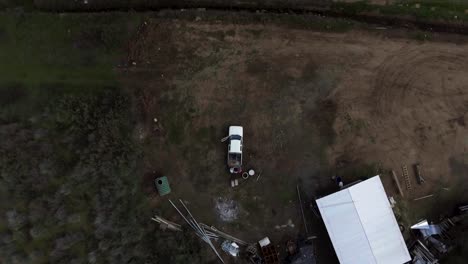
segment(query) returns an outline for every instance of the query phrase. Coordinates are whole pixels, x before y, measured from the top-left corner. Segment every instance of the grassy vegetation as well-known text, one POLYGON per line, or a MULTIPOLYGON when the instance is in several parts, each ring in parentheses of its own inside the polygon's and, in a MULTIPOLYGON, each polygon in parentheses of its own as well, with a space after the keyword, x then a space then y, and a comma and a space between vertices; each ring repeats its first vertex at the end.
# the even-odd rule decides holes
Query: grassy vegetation
MULTIPOLYGON (((367 25, 350 20, 337 18, 325 17, 309 14, 289 14, 261 13, 255 14, 247 12, 233 12, 221 11, 199 12, 189 12, 167 11, 163 11, 164 16, 193 21, 198 18, 204 21, 210 21, 215 23, 221 20, 225 23, 242 24, 265 24, 283 26, 300 29, 308 29, 317 31, 336 32, 345 32, 358 27, 365 27, 367 25)), ((262 32, 257 32, 253 31, 252 33, 260 38, 262 32)))
POLYGON ((24 10, 32 10, 35 8, 34 4, 34 0, 3 0, 1 1, 0 2, 0 10, 10 9, 15 8, 20 8, 24 10))
POLYGON ((415 0, 409 1, 401 1, 388 5, 377 5, 371 4, 367 1, 362 1, 351 3, 335 2, 337 3, 332 4, 332 10, 340 11, 346 14, 353 15, 368 13, 375 13, 379 14, 399 17, 400 16, 408 16, 420 20, 429 21, 440 20, 456 22, 457 21, 468 21, 468 1, 464 0, 423 0, 419 1, 415 0))
POLYGON ((117 85, 115 68, 118 63, 118 58, 123 57, 125 44, 124 40, 129 38, 128 26, 136 26, 139 17, 135 15, 103 14, 98 16, 69 14, 63 15, 53 15, 42 13, 21 13, 3 12, 0 17, 0 62, 0 70, 2 74, 0 78, 0 93, 4 106, 0 118, 7 119, 23 117, 42 108, 52 99, 64 93, 86 93, 95 91, 103 87, 111 87, 117 85))
POLYGON ((0 136, 4 139, 0 143, 0 211, 3 216, 0 220, 0 255, 4 263, 164 263, 187 263, 189 259, 199 263, 199 244, 196 238, 161 233, 149 219, 152 214, 147 199, 140 188, 142 171, 140 171, 141 147, 133 138, 134 118, 128 92, 119 85, 115 69, 120 59, 125 58, 127 41, 134 35, 141 15, 118 13, 91 15, 85 14, 1 13, 0 18, 0 50, 0 68, 3 72, 0 78, 0 136), (178 249, 175 255, 167 255, 167 247, 178 249))
POLYGON ((136 23, 139 18, 135 15, 129 14, 124 16, 115 14, 87 15, 66 14, 60 15, 52 15, 44 13, 17 13, 5 12, 0 16, 1 32, 0 50, 4 51, 0 55, 1 62, 0 69, 3 73, 0 78, 0 82, 19 82, 23 84, 57 83, 64 84, 83 85, 91 83, 96 84, 107 84, 111 80, 115 80, 115 74, 113 68, 116 64, 116 58, 122 54, 123 40, 128 39, 127 24, 136 23))

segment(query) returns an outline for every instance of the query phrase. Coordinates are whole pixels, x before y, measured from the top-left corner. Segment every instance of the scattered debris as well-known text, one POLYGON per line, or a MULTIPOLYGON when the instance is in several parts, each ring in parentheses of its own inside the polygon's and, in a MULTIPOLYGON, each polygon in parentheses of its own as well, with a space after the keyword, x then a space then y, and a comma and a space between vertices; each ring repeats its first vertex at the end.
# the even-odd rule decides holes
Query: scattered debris
POLYGON ((247 257, 251 264, 263 264, 263 260, 260 256, 257 249, 257 245, 255 244, 251 244, 253 245, 249 245, 246 250, 247 254, 247 257))
MULTIPOLYGON (((239 245, 243 246, 247 246, 249 244, 248 243, 244 241, 219 230, 213 226, 210 226, 203 223, 199 223, 199 226, 211 237, 216 238, 221 237, 228 240, 232 241, 239 245)), ((175 231, 182 231, 181 225, 178 224, 170 221, 159 216, 153 216, 152 220, 165 226, 165 228, 168 228, 175 231)))
POLYGON ((411 255, 413 255, 413 263, 418 264, 434 264, 438 263, 438 261, 434 255, 431 252, 420 240, 416 240, 410 248, 411 255))
POLYGON ((287 242, 287 247, 289 255, 286 259, 287 263, 296 264, 316 264, 316 258, 315 249, 314 245, 311 240, 301 240, 293 241, 291 240, 287 242))
POLYGON ((262 171, 260 171, 256 179, 257 182, 261 176, 262 171))
POLYGON ((212 232, 220 237, 230 240, 237 243, 238 244, 244 246, 248 245, 248 243, 244 241, 230 235, 219 230, 213 226, 209 226, 205 224, 201 223, 200 222, 200 226, 206 231, 212 232))
POLYGON ((442 231, 439 225, 428 225, 427 229, 420 229, 420 231, 424 238, 435 235, 437 235, 441 234, 442 231))
POLYGON ((412 226, 411 225, 411 229, 420 229, 424 228, 429 225, 427 220, 423 220, 417 223, 412 226))
POLYGON ((259 243, 265 264, 273 264, 280 263, 280 262, 276 248, 271 242, 268 237, 266 237, 259 241, 259 243))
POLYGON ((292 240, 288 240, 286 244, 286 249, 289 255, 294 255, 298 253, 297 244, 292 240))
POLYGON ((227 222, 231 222, 237 219, 238 217, 239 211, 239 207, 238 203, 233 200, 232 200, 225 198, 219 197, 216 202, 215 208, 221 220, 227 222))
POLYGON ((234 242, 227 240, 225 240, 222 244, 221 246, 222 250, 228 253, 232 256, 236 257, 239 256, 239 245, 238 245, 234 242))
POLYGON ((168 180, 166 176, 162 176, 155 179, 155 184, 158 192, 160 196, 163 196, 169 194, 171 191, 168 180))
POLYGON ((238 179, 235 179, 231 180, 231 187, 233 187, 233 188, 238 186, 239 184, 238 179))
POLYGON ((432 246, 436 251, 439 255, 445 254, 448 252, 448 248, 447 245, 446 245, 435 237, 433 236, 427 236, 427 240, 432 246))
POLYGON ((339 176, 334 176, 336 175, 332 176, 332 180, 336 182, 336 183, 339 187, 340 189, 343 188, 344 184, 341 177, 339 176))
POLYGON ((414 230, 419 230, 423 236, 425 238, 429 237, 429 236, 441 234, 442 231, 439 225, 433 225, 429 224, 427 220, 424 220, 410 227, 414 230))
POLYGON ((390 204, 393 209, 394 207, 395 206, 397 202, 395 200, 393 196, 390 196, 389 199, 390 204))
POLYGON ((294 228, 295 226, 291 219, 288 219, 288 222, 285 224, 281 225, 277 225, 276 224, 275 229, 281 229, 289 227, 294 228))
POLYGON ((465 214, 459 214, 450 218, 446 218, 438 224, 430 224, 427 220, 423 220, 412 226, 411 229, 420 231, 415 234, 420 236, 410 245, 410 251, 415 264, 437 264, 446 254, 457 246, 464 242, 464 239, 459 239, 465 237, 465 233, 468 219, 465 214))
POLYGON ((468 205, 462 205, 464 206, 460 206, 459 205, 458 210, 460 213, 464 213, 468 211, 468 205))
POLYGON ((249 178, 249 173, 247 172, 243 172, 242 174, 242 178, 245 180, 249 178))

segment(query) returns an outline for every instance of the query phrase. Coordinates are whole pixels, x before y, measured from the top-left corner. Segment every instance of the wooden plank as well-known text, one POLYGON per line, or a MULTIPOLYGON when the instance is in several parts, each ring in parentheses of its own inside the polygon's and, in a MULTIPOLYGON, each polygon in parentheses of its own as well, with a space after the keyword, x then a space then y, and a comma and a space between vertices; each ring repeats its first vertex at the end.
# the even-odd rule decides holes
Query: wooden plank
POLYGON ((178 224, 165 219, 159 216, 156 216, 150 219, 154 220, 153 221, 167 225, 167 227, 173 230, 178 231, 182 231, 181 226, 178 224))
POLYGON ((404 197, 404 195, 400 184, 397 176, 394 170, 392 170, 392 173, 393 179, 396 184, 398 190, 401 196, 404 197))

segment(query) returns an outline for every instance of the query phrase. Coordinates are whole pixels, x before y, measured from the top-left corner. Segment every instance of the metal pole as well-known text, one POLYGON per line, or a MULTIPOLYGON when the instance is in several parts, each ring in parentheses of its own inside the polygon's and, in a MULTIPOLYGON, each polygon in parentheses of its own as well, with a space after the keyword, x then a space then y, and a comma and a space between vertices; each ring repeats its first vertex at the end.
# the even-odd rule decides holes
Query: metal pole
POLYGON ((217 251, 216 249, 209 238, 206 234, 204 230, 198 224, 196 220, 190 212, 186 206, 180 198, 179 201, 181 203, 188 213, 193 220, 197 228, 196 229, 200 230, 202 235, 202 239, 207 243, 209 244, 209 245, 215 253, 221 262, 224 263, 224 261, 217 251))
POLYGON ((434 194, 430 194, 432 195, 428 195, 414 199, 414 201, 416 201, 428 198, 434 196, 434 194))
POLYGON ((308 230, 306 221, 303 208, 300 192, 299 185, 295 186, 297 187, 297 192, 299 200, 301 211, 303 221, 305 229, 306 235, 308 234, 308 230))
POLYGON ((169 198, 169 201, 172 205, 178 212, 189 225, 190 225, 190 222, 188 220, 181 212, 171 200, 169 198))
POLYGON ((198 229, 201 230, 202 234, 206 235, 204 231, 199 225, 196 220, 186 206, 180 198, 179 200, 180 202, 186 210, 190 216, 193 220, 198 229))

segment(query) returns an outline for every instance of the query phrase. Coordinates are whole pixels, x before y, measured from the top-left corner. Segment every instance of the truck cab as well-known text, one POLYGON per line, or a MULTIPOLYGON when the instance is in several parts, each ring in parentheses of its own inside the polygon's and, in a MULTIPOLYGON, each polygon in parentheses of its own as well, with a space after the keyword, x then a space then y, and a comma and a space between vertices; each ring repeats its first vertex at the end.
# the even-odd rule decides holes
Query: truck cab
POLYGON ((230 172, 234 174, 242 172, 242 158, 243 136, 243 127, 239 126, 229 126, 228 143, 228 150, 227 161, 228 167, 230 172))

